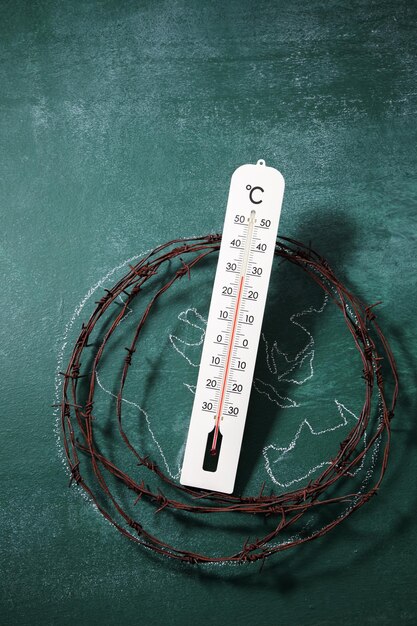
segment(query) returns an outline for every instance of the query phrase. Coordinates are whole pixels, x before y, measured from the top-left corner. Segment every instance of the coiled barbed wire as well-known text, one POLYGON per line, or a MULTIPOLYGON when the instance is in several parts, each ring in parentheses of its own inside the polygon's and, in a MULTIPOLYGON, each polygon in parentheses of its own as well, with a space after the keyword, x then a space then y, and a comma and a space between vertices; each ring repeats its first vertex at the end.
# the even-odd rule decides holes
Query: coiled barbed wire
POLYGON ((194 267, 220 248, 221 234, 213 234, 200 237, 173 240, 157 247, 137 262, 111 289, 107 289, 87 322, 83 324, 63 375, 61 421, 64 447, 71 474, 70 484, 75 481, 89 496, 101 513, 126 537, 160 554, 189 563, 249 562, 264 560, 274 554, 322 536, 334 528, 377 493, 386 470, 390 450, 391 424, 398 392, 398 375, 392 351, 377 322, 374 308, 378 303, 366 306, 340 282, 325 259, 303 243, 279 236, 274 255, 299 267, 321 287, 340 310, 362 360, 365 385, 365 400, 356 424, 326 464, 323 473, 300 488, 281 494, 264 495, 264 483, 256 496, 229 495, 184 487, 163 472, 154 460, 140 452, 132 443, 124 429, 122 410, 123 390, 144 325, 156 302, 177 281, 191 274, 194 267), (142 525, 138 517, 133 518, 116 496, 107 479, 108 474, 135 494, 137 503, 141 498, 154 505, 156 512, 172 509, 200 515, 236 513, 269 516, 276 520, 273 530, 251 542, 246 539, 235 553, 218 556, 193 552, 165 542, 142 525), (140 466, 157 477, 160 485, 156 490, 127 474, 98 448, 94 435, 98 420, 94 410, 97 371, 107 345, 135 298, 143 298, 146 306, 138 321, 125 357, 117 393, 116 414, 118 429, 123 442, 140 466), (297 535, 281 543, 270 543, 290 529, 309 512, 338 503, 348 504, 342 514, 307 536, 297 535), (340 483, 347 484, 355 469, 359 468, 366 454, 377 443, 383 443, 379 470, 374 472, 373 483, 368 489, 337 495, 335 488, 340 483), (86 374, 81 370, 81 359, 85 351, 97 347, 89 339, 98 322, 106 317, 110 318, 110 323, 92 358, 92 366, 86 374), (149 283, 162 266, 177 258, 180 264, 165 282, 154 291, 149 283), (89 478, 81 472, 80 454, 88 459, 96 480, 95 489, 89 483, 89 478), (379 397, 380 419, 371 424, 370 420, 375 394, 379 397), (392 390, 389 396, 385 389, 382 362, 390 379, 392 390), (80 379, 86 379, 88 391, 85 400, 79 390, 80 379), (170 497, 160 487, 164 485, 178 496, 170 497), (124 297, 123 305, 112 306, 122 293, 124 297), (366 431, 366 444, 359 445, 366 431))

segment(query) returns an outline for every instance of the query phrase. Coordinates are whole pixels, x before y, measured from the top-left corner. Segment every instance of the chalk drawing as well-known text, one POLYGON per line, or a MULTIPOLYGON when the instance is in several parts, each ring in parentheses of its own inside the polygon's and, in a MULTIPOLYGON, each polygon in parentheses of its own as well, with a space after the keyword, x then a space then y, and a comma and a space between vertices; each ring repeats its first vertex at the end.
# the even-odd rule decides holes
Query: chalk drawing
MULTIPOLYGON (((322 314, 329 301, 329 295, 325 294, 322 305, 318 308, 311 306, 290 316, 290 323, 298 327, 306 335, 306 342, 302 349, 293 357, 279 348, 277 339, 270 344, 262 332, 262 341, 266 364, 269 371, 276 381, 275 385, 255 377, 253 384, 254 388, 258 393, 266 396, 269 401, 284 409, 291 408, 296 408, 300 406, 296 401, 279 393, 277 385, 283 382, 296 385, 302 385, 313 378, 314 374, 315 341, 313 335, 300 321, 303 316, 314 314, 322 314), (283 371, 278 370, 278 355, 281 363, 286 363, 283 371)), ((272 443, 265 446, 262 452, 265 463, 265 470, 273 483, 283 488, 287 488, 296 483, 304 480, 329 463, 329 461, 324 461, 309 468, 307 472, 289 480, 277 475, 279 463, 283 461, 295 447, 304 429, 307 429, 312 436, 320 436, 338 429, 345 428, 348 424, 345 413, 357 420, 357 416, 338 400, 334 399, 341 420, 337 425, 316 431, 307 419, 303 419, 299 425, 289 445, 284 447, 272 443)), ((207 322, 195 307, 190 307, 178 314, 178 319, 185 324, 197 330, 197 338, 188 341, 175 334, 169 336, 172 347, 193 367, 198 367, 201 349, 204 339, 207 322)), ((183 383, 194 395, 196 387, 185 382, 183 383)))
POLYGON ((304 419, 299 426, 292 440, 288 446, 282 447, 272 444, 265 446, 262 452, 265 460, 265 468, 273 483, 283 488, 287 488, 298 482, 304 480, 321 468, 331 464, 328 460, 311 467, 305 474, 291 480, 279 479, 274 471, 274 465, 284 460, 286 456, 294 449, 300 436, 304 429, 307 429, 311 436, 320 436, 347 426, 348 422, 344 413, 348 413, 357 421, 357 416, 336 399, 335 401, 337 408, 341 417, 341 422, 335 426, 320 430, 316 430, 312 427, 307 419, 304 419), (271 461, 271 456, 276 457, 271 461), (272 455, 272 451, 277 454, 272 455))
POLYGON ((202 346, 204 340, 207 321, 202 315, 197 312, 196 308, 193 307, 181 312, 178 316, 178 319, 199 331, 199 336, 197 341, 193 342, 188 342, 170 333, 169 338, 173 348, 182 356, 183 356, 192 367, 199 367, 199 353, 197 352, 193 360, 186 354, 185 347, 191 348, 202 346), (190 318, 193 315, 197 320, 191 321, 190 318))
MULTIPOLYGON (((172 473, 162 448, 153 431, 151 425, 151 420, 147 411, 146 411, 137 403, 124 398, 121 400, 128 405, 136 407, 145 419, 148 430, 155 445, 161 457, 167 472, 173 480, 179 478, 181 467, 179 464, 178 466, 176 475, 172 473)), ((96 371, 96 379, 99 386, 104 392, 112 397, 117 398, 117 395, 113 393, 109 390, 105 388, 100 379, 96 371)))
MULTIPOLYGON (((310 307, 292 315, 289 322, 299 327, 306 336, 307 340, 303 348, 293 357, 280 349, 276 340, 270 344, 262 333, 263 348, 267 367, 277 384, 268 383, 258 378, 254 379, 254 389, 259 393, 264 395, 273 403, 284 409, 296 408, 300 405, 294 400, 278 393, 277 386, 280 382, 302 385, 313 378, 314 374, 315 341, 313 336, 299 320, 306 314, 321 314, 329 301, 327 293, 319 309, 310 307), (283 358, 288 367, 280 372, 277 364, 278 356, 283 358)), ((281 487, 286 488, 297 482, 304 480, 329 462, 325 461, 312 467, 301 476, 288 480, 278 476, 273 467, 295 447, 303 429, 307 429, 312 436, 318 437, 324 434, 347 426, 346 413, 357 420, 357 416, 338 400, 334 399, 341 418, 340 423, 327 429, 315 430, 306 418, 298 426, 290 443, 285 447, 271 443, 264 447, 263 452, 266 472, 273 483, 281 487), (272 453, 277 455, 272 458, 272 453)), ((92 286, 78 304, 65 327, 59 342, 55 380, 55 406, 60 404, 63 380, 59 372, 64 368, 65 352, 74 326, 89 301, 96 291, 104 286, 118 272, 138 260, 152 250, 149 249, 126 260, 113 268, 92 286)), ((187 341, 176 335, 170 334, 169 339, 174 350, 194 368, 199 366, 199 354, 192 355, 192 351, 197 351, 204 342, 205 330, 207 321, 193 306, 179 313, 178 320, 196 329, 198 335, 195 341, 187 341)), ((136 402, 123 398, 123 402, 136 408, 143 416, 151 437, 167 471, 171 478, 178 479, 180 472, 180 461, 177 465, 176 470, 172 472, 161 445, 152 428, 152 421, 147 411, 136 402)), ((68 475, 70 475, 61 439, 60 408, 56 406, 54 413, 55 422, 54 431, 60 458, 68 475)), ((372 449, 371 461, 358 493, 358 499, 372 477, 381 441, 377 439, 372 449)), ((116 396, 103 385, 97 373, 97 382, 102 391, 111 396, 116 396)), ((269 545, 282 545, 292 541, 299 535, 297 534, 283 541, 269 545)), ((185 387, 195 394, 195 385, 184 382, 185 387)), ((356 475, 364 467, 365 455, 360 465, 352 475, 356 475)), ((81 488, 77 489, 90 504, 90 499, 81 488)), ((130 307, 120 324, 134 311, 130 307)), ((227 564, 211 564, 212 567, 222 567, 227 564)), ((347 506, 346 512, 354 506, 354 502, 347 506)), ((349 311, 354 322, 356 316, 349 311)), ((363 439, 366 446, 366 432, 363 439)), ((305 530, 311 523, 307 522, 305 530)), ((380 405, 380 420, 382 410, 380 405)))

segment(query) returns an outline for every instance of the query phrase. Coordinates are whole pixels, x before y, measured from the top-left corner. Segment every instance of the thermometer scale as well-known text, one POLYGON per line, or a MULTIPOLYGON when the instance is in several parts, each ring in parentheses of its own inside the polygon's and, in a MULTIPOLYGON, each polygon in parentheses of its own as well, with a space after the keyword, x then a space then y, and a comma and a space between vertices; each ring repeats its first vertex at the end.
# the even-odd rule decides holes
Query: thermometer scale
POLYGON ((226 493, 233 492, 247 412, 275 247, 284 189, 284 179, 280 172, 259 160, 256 165, 248 164, 240 166, 232 176, 218 261, 194 401, 180 480, 181 484, 226 493))

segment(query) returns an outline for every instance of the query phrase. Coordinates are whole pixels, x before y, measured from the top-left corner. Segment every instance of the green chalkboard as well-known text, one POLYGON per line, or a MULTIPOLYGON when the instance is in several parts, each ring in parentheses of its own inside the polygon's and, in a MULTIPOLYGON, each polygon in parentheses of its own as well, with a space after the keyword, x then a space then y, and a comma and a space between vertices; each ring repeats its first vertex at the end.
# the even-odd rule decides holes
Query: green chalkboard
MULTIPOLYGON (((245 623, 250 624, 417 624, 415 544, 416 470, 416 333, 413 315, 417 293, 415 262, 417 216, 416 149, 416 4, 407 0, 306 2, 148 0, 63 2, 49 0, 0 2, 0 190, 2 283, 1 294, 1 560, 2 565, 1 622, 8 625, 245 623), (259 575, 257 566, 192 567, 157 558, 122 537, 67 478, 55 405, 63 382, 59 376, 82 324, 89 316, 104 287, 111 287, 141 253, 173 238, 221 231, 230 177, 236 166, 261 159, 282 172, 287 183, 279 232, 314 245, 355 293, 371 304, 381 300, 377 315, 395 353, 401 377, 401 391, 393 425, 390 465, 378 497, 324 538, 269 560, 259 575)), ((239 491, 251 494, 263 480, 283 491, 313 475, 354 424, 362 403, 361 364, 337 310, 297 267, 275 263, 238 481, 239 491), (291 376, 279 375, 291 361, 291 376)), ((143 352, 125 391, 126 417, 131 431, 174 478, 177 474, 186 434, 216 258, 211 259, 190 280, 183 279, 152 316, 143 339, 143 352)), ((167 539, 210 550, 233 549, 244 531, 241 520, 210 518, 198 522, 144 510, 150 525, 167 539)), ((127 319, 100 373, 102 412, 114 409, 113 386, 125 335, 131 330, 134 315, 127 319)), ((117 458, 116 435, 109 426, 100 443, 117 458)))

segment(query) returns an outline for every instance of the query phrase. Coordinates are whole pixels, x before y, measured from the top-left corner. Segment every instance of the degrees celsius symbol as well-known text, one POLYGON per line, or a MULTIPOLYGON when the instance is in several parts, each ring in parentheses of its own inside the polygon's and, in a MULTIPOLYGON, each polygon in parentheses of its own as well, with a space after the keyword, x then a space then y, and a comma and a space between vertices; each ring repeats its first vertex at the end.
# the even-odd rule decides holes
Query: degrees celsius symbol
POLYGON ((239 167, 232 176, 219 256, 189 430, 180 480, 181 484, 226 493, 233 492, 250 395, 275 246, 284 190, 284 179, 276 169, 266 166, 262 159, 256 165, 248 164, 239 167))

